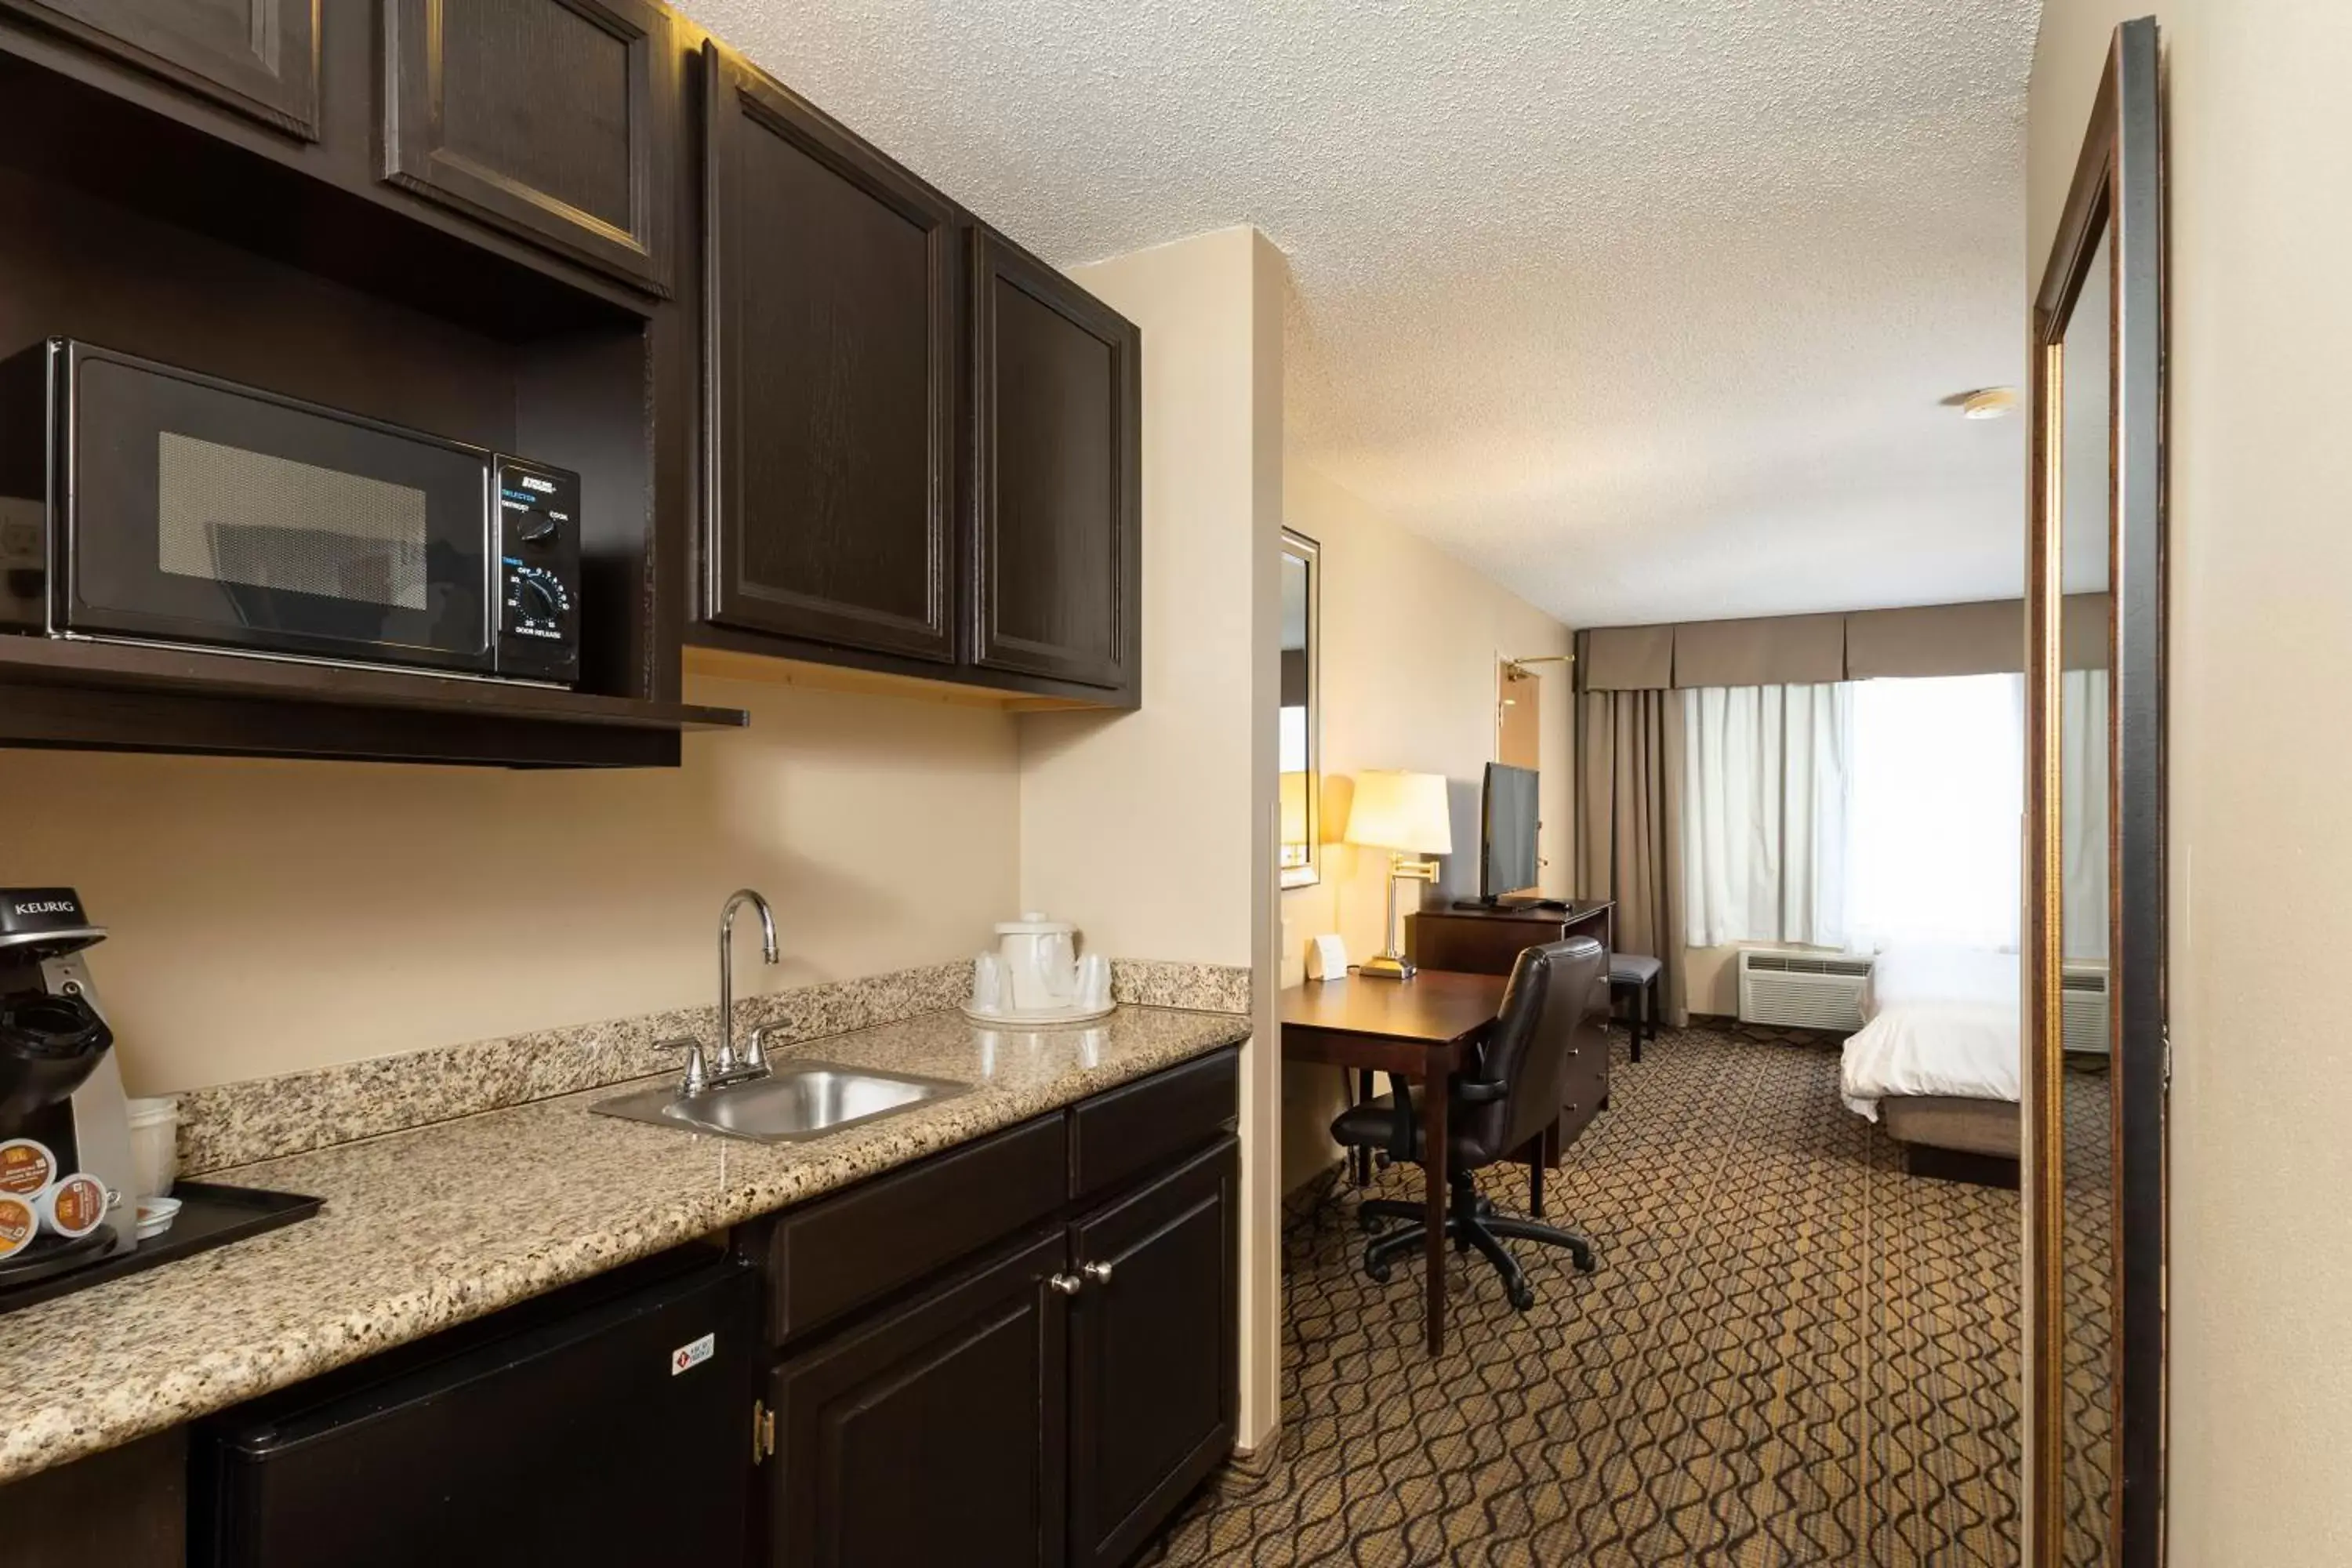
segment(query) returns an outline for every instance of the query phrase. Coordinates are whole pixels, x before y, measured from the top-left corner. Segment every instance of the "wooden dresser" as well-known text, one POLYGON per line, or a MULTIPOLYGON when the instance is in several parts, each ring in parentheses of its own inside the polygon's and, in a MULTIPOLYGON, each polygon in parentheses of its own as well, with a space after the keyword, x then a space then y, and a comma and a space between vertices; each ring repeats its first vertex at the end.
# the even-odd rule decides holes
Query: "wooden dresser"
POLYGON ((1407 958, 1421 968, 1499 974, 1509 973, 1520 951, 1577 935, 1591 935, 1607 951, 1613 951, 1612 900, 1574 900, 1566 909, 1504 906, 1489 909, 1430 909, 1408 915, 1405 924, 1407 958))

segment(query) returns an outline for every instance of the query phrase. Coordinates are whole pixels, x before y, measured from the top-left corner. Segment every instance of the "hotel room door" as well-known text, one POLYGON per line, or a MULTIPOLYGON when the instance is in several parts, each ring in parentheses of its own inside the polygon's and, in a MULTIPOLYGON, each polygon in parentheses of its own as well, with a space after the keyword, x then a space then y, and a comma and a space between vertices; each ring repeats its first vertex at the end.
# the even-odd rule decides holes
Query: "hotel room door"
POLYGON ((1494 760, 1503 764, 1534 770, 1538 768, 1540 750, 1540 677, 1507 658, 1498 662, 1496 736, 1494 760))

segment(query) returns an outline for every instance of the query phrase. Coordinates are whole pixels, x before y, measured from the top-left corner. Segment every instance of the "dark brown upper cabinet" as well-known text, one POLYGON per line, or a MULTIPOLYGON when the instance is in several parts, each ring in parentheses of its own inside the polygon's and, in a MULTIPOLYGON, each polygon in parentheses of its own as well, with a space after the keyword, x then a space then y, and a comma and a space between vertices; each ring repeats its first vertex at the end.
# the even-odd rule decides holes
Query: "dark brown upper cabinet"
POLYGON ((959 213, 954 204, 759 71, 706 44, 706 419, 708 423, 707 619, 725 626, 940 663, 953 662, 959 213))
POLYGON ((1139 329, 1069 279, 992 232, 979 227, 972 241, 974 288, 971 363, 975 432, 973 518, 974 661, 980 666, 1133 693, 1140 676, 1140 348, 1139 329))
POLYGON ((318 138, 318 79, 319 0, 0 0, 0 8, 34 18, 152 74, 197 92, 272 127, 310 141, 318 138))
POLYGON ((1070 1334, 1069 1562, 1075 1568, 1119 1568, 1229 1451, 1234 1435, 1238 1400, 1236 1142, 1229 1137, 1126 1197, 1070 1226, 1070 1247, 1083 1287, 1074 1299, 1070 1334))
POLYGON ((678 66, 668 13, 649 0, 383 0, 383 174, 392 183, 666 296, 671 289, 670 218, 676 172, 678 66))

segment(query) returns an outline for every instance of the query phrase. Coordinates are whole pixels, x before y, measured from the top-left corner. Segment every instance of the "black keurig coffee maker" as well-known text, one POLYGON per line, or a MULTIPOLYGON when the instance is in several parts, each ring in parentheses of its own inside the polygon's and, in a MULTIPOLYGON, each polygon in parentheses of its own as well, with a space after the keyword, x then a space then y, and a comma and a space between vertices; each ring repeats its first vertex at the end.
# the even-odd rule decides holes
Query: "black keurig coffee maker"
POLYGON ((42 1215, 34 1234, 9 1238, 0 1260, 0 1288, 64 1272, 131 1251, 136 1244, 134 1186, 127 1106, 109 1030, 80 954, 107 933, 90 923, 71 889, 0 889, 0 1198, 13 1194, 42 1215), (91 1179, 58 1191, 77 1175, 91 1179))

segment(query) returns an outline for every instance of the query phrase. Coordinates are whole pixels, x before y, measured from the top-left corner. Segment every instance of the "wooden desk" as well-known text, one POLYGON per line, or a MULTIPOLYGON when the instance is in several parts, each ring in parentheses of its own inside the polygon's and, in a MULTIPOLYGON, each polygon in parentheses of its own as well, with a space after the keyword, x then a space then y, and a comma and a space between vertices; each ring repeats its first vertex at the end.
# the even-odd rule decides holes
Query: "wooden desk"
POLYGON ((1309 982, 1283 989, 1279 996, 1284 1059, 1388 1073, 1422 1084, 1420 1109, 1423 1144, 1427 1347, 1432 1356, 1444 1353, 1446 1235, 1449 1077, 1463 1066, 1495 1021, 1507 983, 1507 976, 1425 970, 1405 982, 1353 976, 1344 981, 1309 982))

